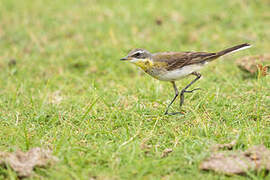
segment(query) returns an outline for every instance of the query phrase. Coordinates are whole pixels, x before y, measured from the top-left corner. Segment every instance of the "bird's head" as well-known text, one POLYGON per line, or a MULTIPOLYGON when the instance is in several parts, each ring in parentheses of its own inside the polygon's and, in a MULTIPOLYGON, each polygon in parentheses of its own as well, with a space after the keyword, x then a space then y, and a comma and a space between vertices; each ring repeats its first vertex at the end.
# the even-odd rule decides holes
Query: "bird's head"
POLYGON ((149 64, 151 67, 152 61, 152 54, 146 50, 142 49, 135 49, 131 51, 130 51, 126 57, 120 59, 120 60, 125 61, 127 61, 135 64, 145 70, 145 69, 149 67, 149 64))

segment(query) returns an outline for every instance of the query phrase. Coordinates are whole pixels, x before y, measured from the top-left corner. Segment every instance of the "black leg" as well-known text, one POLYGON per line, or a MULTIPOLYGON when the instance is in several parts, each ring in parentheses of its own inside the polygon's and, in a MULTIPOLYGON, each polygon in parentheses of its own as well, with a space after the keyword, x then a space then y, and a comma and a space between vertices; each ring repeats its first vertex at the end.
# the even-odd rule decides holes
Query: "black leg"
POLYGON ((198 80, 200 79, 201 75, 201 74, 197 72, 195 72, 191 73, 197 77, 192 81, 183 89, 182 90, 180 94, 180 108, 183 104, 184 102, 184 93, 191 93, 196 90, 198 90, 201 88, 197 88, 190 91, 187 91, 188 88, 194 83, 198 80))
POLYGON ((169 108, 173 103, 178 96, 179 94, 178 90, 174 81, 172 81, 173 87, 175 92, 175 96, 174 97, 170 103, 167 107, 166 112, 165 110, 165 115, 166 115, 170 114, 168 112, 169 108))

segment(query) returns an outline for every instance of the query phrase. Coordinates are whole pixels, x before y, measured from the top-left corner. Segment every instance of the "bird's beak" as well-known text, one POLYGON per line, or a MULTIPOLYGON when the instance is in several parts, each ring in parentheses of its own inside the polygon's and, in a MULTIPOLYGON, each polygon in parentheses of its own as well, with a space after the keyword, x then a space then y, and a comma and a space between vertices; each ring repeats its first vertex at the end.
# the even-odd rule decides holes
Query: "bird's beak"
POLYGON ((128 57, 127 56, 125 57, 124 57, 119 60, 124 61, 128 60, 128 57))

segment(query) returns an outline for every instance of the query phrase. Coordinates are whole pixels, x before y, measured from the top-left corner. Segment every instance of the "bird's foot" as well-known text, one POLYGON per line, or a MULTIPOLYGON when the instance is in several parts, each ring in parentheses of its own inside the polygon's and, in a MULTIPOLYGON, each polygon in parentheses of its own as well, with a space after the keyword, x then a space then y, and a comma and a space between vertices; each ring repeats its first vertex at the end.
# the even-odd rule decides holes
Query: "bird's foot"
POLYGON ((174 115, 185 115, 185 112, 175 112, 169 113, 166 111, 164 115, 171 115, 169 116, 174 115))
POLYGON ((201 88, 196 88, 194 89, 189 91, 185 90, 184 89, 183 93, 191 93, 197 90, 201 90, 201 88))

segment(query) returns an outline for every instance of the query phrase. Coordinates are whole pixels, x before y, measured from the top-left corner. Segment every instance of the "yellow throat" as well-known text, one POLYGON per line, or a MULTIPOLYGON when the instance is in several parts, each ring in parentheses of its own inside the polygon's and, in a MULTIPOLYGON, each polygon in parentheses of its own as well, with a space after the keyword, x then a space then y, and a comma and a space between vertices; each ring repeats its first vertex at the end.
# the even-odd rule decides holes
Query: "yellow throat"
POLYGON ((138 59, 134 62, 133 63, 138 66, 145 71, 148 69, 150 69, 154 66, 154 62, 152 60, 148 59, 138 59))
POLYGON ((167 66, 167 63, 165 62, 155 62, 150 59, 136 59, 136 60, 131 63, 133 63, 138 66, 145 71, 155 68, 158 69, 162 69, 167 66))

